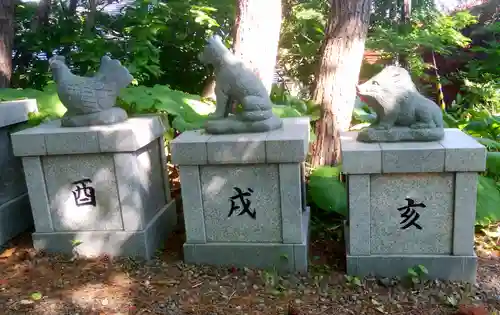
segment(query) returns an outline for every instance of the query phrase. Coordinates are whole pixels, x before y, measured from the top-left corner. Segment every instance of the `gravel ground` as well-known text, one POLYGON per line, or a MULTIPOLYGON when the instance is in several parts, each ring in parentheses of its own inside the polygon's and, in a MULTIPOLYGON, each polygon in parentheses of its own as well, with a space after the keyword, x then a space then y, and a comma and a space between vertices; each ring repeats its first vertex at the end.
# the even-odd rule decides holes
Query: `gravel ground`
POLYGON ((475 304, 481 312, 470 309, 459 314, 482 315, 487 307, 491 313, 500 309, 500 270, 497 258, 481 258, 477 285, 471 285, 434 281, 415 286, 403 282, 369 279, 359 280, 346 278, 342 269, 343 256, 341 242, 329 241, 313 241, 311 247, 311 266, 309 275, 280 277, 272 272, 256 270, 186 265, 181 261, 183 234, 179 232, 167 242, 168 246, 158 258, 149 262, 121 259, 112 260, 107 257, 91 260, 73 260, 69 257, 50 255, 35 252, 31 247, 29 234, 20 238, 0 256, 0 309, 5 310, 4 314, 52 314, 56 315, 111 314, 201 314, 205 315, 228 314, 419 314, 457 314, 457 306, 475 304))

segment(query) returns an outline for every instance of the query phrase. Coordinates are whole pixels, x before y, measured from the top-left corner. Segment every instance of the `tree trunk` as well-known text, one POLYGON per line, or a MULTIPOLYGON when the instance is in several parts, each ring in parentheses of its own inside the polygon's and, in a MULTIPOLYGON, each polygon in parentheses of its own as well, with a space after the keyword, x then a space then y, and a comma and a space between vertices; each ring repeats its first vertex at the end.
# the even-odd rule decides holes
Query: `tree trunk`
POLYGON ((14 7, 15 5, 14 0, 0 0, 0 88, 5 88, 9 87, 12 71, 12 51, 14 31, 14 7))
POLYGON ((281 0, 238 0, 234 33, 234 39, 233 48, 236 56, 238 56, 251 68, 257 73, 270 93, 275 70, 282 17, 281 6, 281 0))
POLYGON ((91 33, 94 28, 96 20, 97 6, 97 0, 89 0, 88 3, 88 8, 86 24, 86 31, 87 35, 91 34, 91 33))
POLYGON ((34 33, 41 25, 46 25, 48 24, 49 16, 51 5, 51 1, 49 0, 40 0, 37 7, 35 15, 32 20, 31 23, 31 28, 34 33))
POLYGON ((215 77, 213 74, 207 78, 204 83, 204 86, 201 96, 205 98, 211 98, 215 100, 215 77))
POLYGON ((331 0, 331 7, 324 41, 321 50, 321 57, 316 78, 316 83, 313 94, 313 99, 316 103, 321 105, 321 117, 316 123, 316 140, 312 147, 312 158, 311 162, 313 166, 326 165, 332 165, 338 163, 340 158, 339 131, 343 131, 349 128, 356 95, 356 86, 362 61, 366 36, 369 23, 371 0, 331 0))

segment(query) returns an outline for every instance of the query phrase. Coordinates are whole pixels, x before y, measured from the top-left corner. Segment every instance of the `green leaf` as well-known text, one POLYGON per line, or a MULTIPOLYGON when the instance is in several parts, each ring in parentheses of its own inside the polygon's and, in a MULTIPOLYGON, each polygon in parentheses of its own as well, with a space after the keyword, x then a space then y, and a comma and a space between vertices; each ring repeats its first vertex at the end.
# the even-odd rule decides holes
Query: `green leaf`
POLYGON ((286 105, 273 105, 273 106, 272 110, 274 114, 281 118, 298 117, 302 117, 303 115, 296 109, 290 106, 286 105))
POLYGON ((487 152, 486 167, 489 174, 500 175, 500 152, 487 152))
POLYGON ((488 225, 494 222, 500 221, 500 207, 498 206, 500 203, 500 193, 497 187, 495 180, 491 178, 483 176, 479 176, 478 179, 477 196, 476 219, 476 224, 481 225, 488 225))
POLYGON ((424 274, 428 274, 428 269, 423 265, 420 264, 417 266, 420 272, 424 274))
POLYGON ((408 270, 407 271, 410 276, 414 277, 418 277, 418 275, 416 271, 412 268, 408 268, 408 270))
POLYGON ((352 280, 353 284, 359 287, 362 286, 361 280, 357 277, 354 277, 352 280))
POLYGON ((39 292, 35 292, 31 294, 30 297, 33 301, 37 301, 41 299, 42 298, 42 294, 39 292))
POLYGON ((474 137, 474 139, 491 150, 500 150, 500 142, 487 138, 474 137))
POLYGON ((83 243, 81 240, 72 240, 71 243, 73 247, 75 247, 83 243))
POLYGON ((333 211, 347 217, 347 193, 346 189, 339 179, 340 171, 340 167, 323 166, 318 168, 317 168, 311 173, 309 181, 309 191, 312 201, 320 208, 326 211, 333 211))

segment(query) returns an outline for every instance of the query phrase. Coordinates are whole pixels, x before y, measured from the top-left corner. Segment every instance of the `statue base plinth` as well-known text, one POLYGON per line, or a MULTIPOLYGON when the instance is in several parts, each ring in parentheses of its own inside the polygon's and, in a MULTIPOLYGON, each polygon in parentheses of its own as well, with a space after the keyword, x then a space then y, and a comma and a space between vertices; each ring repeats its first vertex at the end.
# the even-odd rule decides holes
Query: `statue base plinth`
POLYGON ((444 136, 444 128, 432 128, 414 129, 407 127, 394 127, 388 130, 384 129, 377 129, 369 127, 360 131, 357 137, 357 141, 366 142, 429 142, 442 140, 444 136))
POLYGON ((179 165, 184 220, 186 229, 186 241, 184 245, 184 260, 188 263, 225 266, 273 269, 282 272, 307 272, 308 264, 309 222, 310 212, 305 203, 305 189, 304 162, 307 156, 309 141, 309 119, 305 117, 283 119, 283 126, 276 130, 261 133, 245 134, 210 135, 198 130, 184 132, 171 142, 172 163, 179 165))
POLYGON ((13 154, 11 139, 11 134, 15 132, 28 118, 30 112, 37 112, 37 104, 35 99, 24 100, 5 102, 0 102, 0 166, 0 180, 0 247, 14 237, 19 234, 29 229, 33 226, 33 221, 21 160, 13 154))
POLYGON ((236 116, 231 116, 222 119, 218 119, 208 120, 205 125, 205 130, 210 134, 231 134, 252 133, 256 133, 267 132, 278 129, 282 126, 282 120, 276 116, 273 115, 268 118, 264 120, 258 121, 246 121, 238 120, 236 116))
POLYGON ((368 128, 361 130, 358 135, 357 140, 363 142, 428 142, 441 140, 444 136, 444 132, 443 128, 429 128, 415 129, 407 127, 394 127, 390 129, 377 129, 368 127, 368 128))
POLYGON ((117 107, 114 107, 98 112, 88 114, 76 115, 67 115, 67 113, 62 117, 61 122, 61 127, 80 127, 102 125, 110 125, 119 123, 123 122, 128 119, 128 115, 124 109, 117 107))
POLYGON ((347 273, 361 277, 370 275, 383 278, 406 277, 409 269, 422 265, 427 269, 426 278, 432 280, 436 279, 475 282, 476 278, 477 258, 474 252, 474 222, 476 215, 476 205, 478 172, 484 171, 486 163, 486 149, 473 138, 457 129, 446 129, 443 140, 433 142, 365 143, 357 141, 358 132, 344 132, 340 134, 342 160, 342 172, 346 175, 347 181, 349 215, 345 226, 346 256, 347 273))
POLYGON ((131 117, 124 122, 108 126, 76 127, 68 128, 60 127, 60 122, 56 120, 12 134, 12 143, 14 155, 21 156, 36 232, 32 234, 34 248, 48 252, 77 255, 83 257, 93 257, 101 255, 152 258, 176 225, 177 219, 175 201, 171 201, 163 135, 165 128, 158 116, 131 117))

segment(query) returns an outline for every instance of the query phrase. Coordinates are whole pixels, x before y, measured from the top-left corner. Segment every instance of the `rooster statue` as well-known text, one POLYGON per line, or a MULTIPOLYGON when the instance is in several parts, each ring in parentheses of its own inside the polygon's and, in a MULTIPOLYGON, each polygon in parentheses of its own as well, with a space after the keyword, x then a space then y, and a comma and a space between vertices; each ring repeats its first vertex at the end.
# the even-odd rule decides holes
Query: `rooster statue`
POLYGON ((109 125, 125 121, 128 117, 126 111, 118 107, 115 107, 117 97, 121 89, 126 87, 132 82, 133 78, 127 69, 117 60, 112 59, 107 56, 102 56, 100 67, 97 73, 92 77, 82 77, 73 74, 65 63, 65 58, 62 56, 54 56, 49 61, 50 66, 57 88, 58 95, 62 103, 68 109, 61 120, 61 127, 76 127, 96 125, 109 125))

